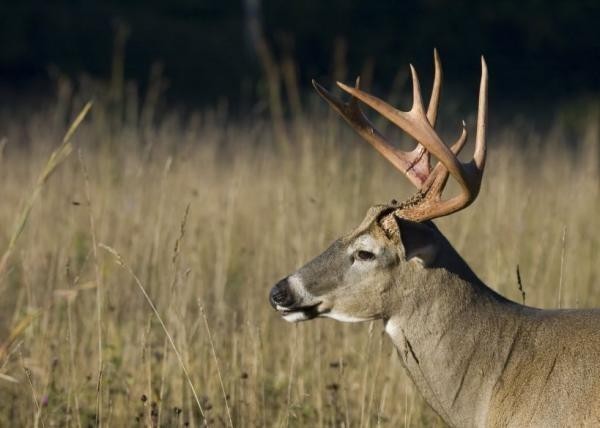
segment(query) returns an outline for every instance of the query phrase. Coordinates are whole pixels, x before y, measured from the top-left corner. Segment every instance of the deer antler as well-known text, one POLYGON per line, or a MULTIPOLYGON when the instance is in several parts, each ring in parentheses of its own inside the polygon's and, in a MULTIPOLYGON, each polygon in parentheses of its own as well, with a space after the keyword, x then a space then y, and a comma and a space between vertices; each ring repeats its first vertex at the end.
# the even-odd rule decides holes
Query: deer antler
POLYGON ((466 125, 462 121, 462 131, 460 136, 450 149, 446 146, 434 129, 441 87, 441 67, 437 51, 434 51, 435 73, 433 89, 427 112, 424 111, 419 81, 414 67, 410 65, 413 85, 413 105, 410 111, 399 111, 383 101, 360 90, 358 78, 355 89, 338 82, 338 86, 353 97, 347 103, 343 103, 335 98, 322 87, 313 81, 316 90, 358 133, 372 145, 411 181, 418 189, 417 194, 400 204, 394 211, 395 215, 415 221, 423 221, 451 214, 471 204, 478 194, 485 164, 486 150, 485 132, 487 117, 487 67, 483 56, 481 59, 482 69, 479 98, 475 151, 473 160, 467 163, 461 163, 456 156, 467 141, 466 125), (359 99, 395 124, 417 141, 417 146, 412 152, 405 152, 394 148, 371 124, 358 106, 359 99), (442 194, 449 175, 452 175, 461 187, 461 193, 447 200, 442 200, 442 194), (433 170, 429 169, 429 153, 434 155, 439 161, 433 170))

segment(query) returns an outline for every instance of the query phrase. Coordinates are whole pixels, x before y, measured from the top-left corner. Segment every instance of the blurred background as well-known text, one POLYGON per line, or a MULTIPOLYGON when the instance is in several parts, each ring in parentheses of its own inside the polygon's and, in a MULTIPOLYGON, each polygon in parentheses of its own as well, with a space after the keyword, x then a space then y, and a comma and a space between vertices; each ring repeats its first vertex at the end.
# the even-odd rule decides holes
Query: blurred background
MULTIPOLYGON (((431 89, 434 46, 439 49, 445 74, 437 131, 446 143, 456 139, 461 118, 473 132, 482 53, 490 69, 488 159, 479 199, 464 211, 435 222, 482 280, 509 299, 537 307, 600 307, 600 1, 478 1, 239 0, 101 1, 81 0, 3 0, 0 11, 0 426, 291 427, 444 427, 443 421, 431 410, 404 371, 380 321, 350 324, 321 319, 290 326, 275 313, 266 298, 272 285, 324 250, 332 241, 358 225, 370 205, 407 197, 415 191, 403 177, 329 109, 309 85, 314 77, 328 89, 361 75, 361 86, 404 110, 411 104, 409 62, 417 67, 425 100, 431 89)), ((367 109, 377 128, 400 147, 414 147, 414 142, 367 109)), ((464 161, 473 155, 470 142, 460 155, 464 161)), ((449 182, 446 196, 458 190, 449 182)))
POLYGON ((406 72, 408 62, 415 63, 425 83, 431 74, 431 52, 434 46, 440 50, 446 74, 446 89, 455 94, 473 93, 479 73, 479 54, 485 54, 491 73, 491 103, 494 108, 512 111, 525 109, 547 115, 562 101, 597 99, 600 88, 600 36, 598 30, 600 3, 594 0, 563 1, 553 0, 446 1, 442 0, 406 1, 380 0, 367 4, 356 0, 305 1, 244 0, 98 1, 55 0, 51 2, 24 0, 18 2, 6 1, 0 5, 0 85, 4 105, 24 94, 38 98, 54 94, 56 76, 65 75, 80 83, 84 76, 100 79, 118 78, 134 79, 142 91, 159 72, 166 81, 166 102, 194 108, 214 105, 227 99, 231 111, 238 113, 260 110, 269 90, 263 78, 277 72, 294 74, 303 99, 313 77, 331 86, 333 78, 352 80, 360 73, 368 86, 372 81, 380 92, 391 90, 398 72, 406 72))

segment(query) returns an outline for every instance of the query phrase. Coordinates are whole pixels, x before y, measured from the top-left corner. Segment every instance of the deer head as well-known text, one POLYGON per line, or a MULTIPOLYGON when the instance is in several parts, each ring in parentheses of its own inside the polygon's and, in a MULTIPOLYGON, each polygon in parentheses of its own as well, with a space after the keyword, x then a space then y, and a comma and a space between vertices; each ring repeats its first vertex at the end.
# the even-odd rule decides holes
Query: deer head
POLYGON ((433 275, 443 275, 455 271, 459 258, 445 239, 430 220, 456 212, 471 204, 479 193, 486 155, 487 68, 483 57, 474 158, 468 163, 461 163, 456 156, 468 140, 464 121, 459 139, 449 148, 434 130, 441 88, 442 73, 438 53, 434 51, 435 73, 433 88, 427 112, 424 108, 417 74, 412 64, 413 106, 409 111, 399 111, 381 100, 360 90, 358 78, 354 88, 338 82, 340 88, 352 96, 347 104, 337 99, 315 81, 313 85, 318 93, 369 143, 407 177, 417 187, 417 193, 404 202, 371 207, 360 225, 350 233, 334 242, 327 250, 294 273, 278 282, 270 291, 270 302, 286 321, 294 322, 311 319, 320 316, 346 321, 360 321, 390 317, 404 297, 413 293, 433 275), (381 114, 417 141, 414 151, 406 152, 396 149, 369 121, 359 107, 359 100, 381 114), (442 193, 450 175, 457 181, 461 189, 460 194, 443 200, 442 193), (440 160, 432 170, 430 164, 430 153, 440 160))

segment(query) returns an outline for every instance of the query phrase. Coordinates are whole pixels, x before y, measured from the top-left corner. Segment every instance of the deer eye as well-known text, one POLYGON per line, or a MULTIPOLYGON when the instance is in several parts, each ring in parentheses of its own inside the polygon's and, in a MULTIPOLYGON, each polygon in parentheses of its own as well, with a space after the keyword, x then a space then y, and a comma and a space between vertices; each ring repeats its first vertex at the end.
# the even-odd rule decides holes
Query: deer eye
POLYGON ((356 252, 356 258, 359 260, 366 261, 375 259, 375 254, 371 252, 362 250, 360 250, 356 252))

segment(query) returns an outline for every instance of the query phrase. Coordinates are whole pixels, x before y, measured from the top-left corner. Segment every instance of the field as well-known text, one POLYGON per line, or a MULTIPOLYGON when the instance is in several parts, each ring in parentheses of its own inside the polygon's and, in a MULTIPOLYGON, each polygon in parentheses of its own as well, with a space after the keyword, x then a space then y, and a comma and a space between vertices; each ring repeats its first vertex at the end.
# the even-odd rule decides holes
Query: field
MULTIPOLYGON (((147 109, 137 112, 135 102, 118 107, 98 101, 71 139, 74 150, 46 180, 37 181, 52 151, 58 147, 70 121, 83 106, 83 98, 65 93, 58 101, 26 114, 3 112, 0 127, 0 186, 0 256, 9 248, 7 263, 0 271, 0 382, 0 426, 204 426, 444 426, 440 419, 428 408, 403 371, 380 322, 347 325, 324 319, 294 325, 283 322, 267 303, 268 290, 278 280, 323 250, 330 242, 359 223, 370 205, 408 196, 412 191, 408 182, 325 108, 313 107, 286 122, 287 142, 268 119, 231 119, 223 108, 196 114, 166 112, 158 119, 147 109)), ((534 129, 521 119, 490 127, 488 164, 479 201, 461 213, 436 223, 484 281, 512 300, 523 301, 517 278, 517 265, 527 304, 542 307, 600 307, 600 116, 597 109, 581 108, 577 115, 558 115, 546 129, 534 129)), ((442 116, 442 135, 453 141, 459 118, 442 116)))

